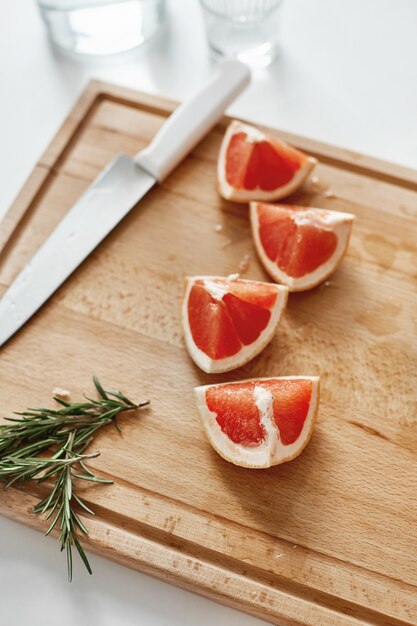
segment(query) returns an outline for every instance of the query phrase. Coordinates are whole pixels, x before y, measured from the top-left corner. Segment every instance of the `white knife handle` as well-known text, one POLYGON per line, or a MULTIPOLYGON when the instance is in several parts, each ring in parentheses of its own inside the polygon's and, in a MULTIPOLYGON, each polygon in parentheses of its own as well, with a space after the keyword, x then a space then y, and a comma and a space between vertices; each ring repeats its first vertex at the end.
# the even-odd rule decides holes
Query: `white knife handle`
POLYGON ((133 157, 136 163, 161 183, 169 174, 198 143, 221 118, 225 109, 250 82, 250 72, 244 64, 238 61, 226 61, 219 65, 215 74, 205 87, 190 100, 179 106, 155 136, 149 146, 133 157))

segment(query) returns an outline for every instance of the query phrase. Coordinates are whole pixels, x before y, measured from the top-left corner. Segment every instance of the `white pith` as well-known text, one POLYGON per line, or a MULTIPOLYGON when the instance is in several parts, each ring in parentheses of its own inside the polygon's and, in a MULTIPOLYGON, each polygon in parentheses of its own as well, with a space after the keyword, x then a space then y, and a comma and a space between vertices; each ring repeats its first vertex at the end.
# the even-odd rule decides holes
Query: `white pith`
POLYGON ((252 126, 243 124, 237 121, 233 121, 234 127, 239 129, 243 129, 247 136, 246 140, 250 143, 258 143, 262 142, 265 138, 265 134, 258 129, 252 126))
MULTIPOLYGON (((221 385, 209 385, 197 387, 194 390, 198 410, 202 420, 206 433, 213 448, 225 459, 239 466, 255 468, 265 468, 288 461, 298 456, 307 444, 311 436, 317 414, 319 395, 319 377, 309 376, 290 376, 275 378, 261 378, 254 381, 287 380, 303 379, 312 381, 312 393, 308 413, 301 432, 294 444, 285 445, 281 442, 279 430, 273 419, 272 395, 271 391, 255 386, 254 391, 256 404, 260 412, 262 424, 265 430, 265 439, 259 446, 247 447, 233 442, 221 429, 216 419, 216 414, 208 409, 206 401, 206 392, 210 387, 234 384, 225 382, 221 385)), ((238 384, 251 381, 238 381, 238 384)))
POLYGON ((240 274, 238 273, 228 275, 225 279, 226 284, 216 283, 213 279, 207 278, 204 279, 204 286, 208 292, 215 300, 220 301, 222 300, 223 296, 229 292, 229 288, 228 284, 240 278, 240 274))
POLYGON ((328 260, 313 271, 301 277, 295 278, 288 275, 280 269, 276 262, 272 261, 267 255, 261 242, 259 232, 259 221, 257 209, 259 202, 251 202, 250 207, 250 218, 254 242, 261 261, 266 270, 273 279, 279 283, 285 285, 292 291, 300 291, 312 288, 327 278, 335 269, 340 262, 347 249, 351 232, 352 224, 355 218, 353 214, 309 207, 295 214, 295 220, 298 225, 311 224, 326 230, 334 231, 339 241, 333 254, 328 260))
POLYGON ((267 191, 257 188, 253 190, 237 189, 228 184, 225 173, 226 152, 232 136, 239 132, 244 132, 247 136, 250 143, 260 142, 265 139, 265 134, 261 131, 251 126, 235 120, 231 123, 227 129, 220 149, 218 161, 218 174, 219 190, 222 197, 228 200, 245 203, 255 200, 262 201, 267 201, 278 200, 287 197, 298 189, 311 172, 318 161, 313 157, 308 157, 305 163, 296 172, 293 177, 286 185, 282 186, 275 190, 267 191))
POLYGON ((223 284, 216 283, 211 280, 204 280, 203 282, 205 288, 212 297, 216 300, 221 301, 224 295, 228 293, 229 289, 227 285, 223 284))
MULTIPOLYGON (((190 292, 192 287, 196 281, 202 280, 205 286, 208 284, 213 286, 213 281, 226 279, 224 277, 208 276, 197 276, 190 278, 186 278, 186 285, 182 308, 182 321, 185 341, 187 349, 191 357, 200 368, 207 373, 219 373, 229 371, 237 368, 243 365, 260 353, 264 348, 272 339, 282 314, 287 302, 288 294, 288 290, 285 286, 279 285, 273 285, 277 290, 277 295, 276 302, 270 310, 271 316, 267 325, 261 333, 256 341, 246 346, 243 344, 241 350, 236 354, 222 359, 214 360, 198 348, 193 339, 189 323, 188 314, 188 301, 190 292)), ((244 283, 259 282, 239 279, 244 283)), ((269 287, 272 283, 267 283, 269 287)))

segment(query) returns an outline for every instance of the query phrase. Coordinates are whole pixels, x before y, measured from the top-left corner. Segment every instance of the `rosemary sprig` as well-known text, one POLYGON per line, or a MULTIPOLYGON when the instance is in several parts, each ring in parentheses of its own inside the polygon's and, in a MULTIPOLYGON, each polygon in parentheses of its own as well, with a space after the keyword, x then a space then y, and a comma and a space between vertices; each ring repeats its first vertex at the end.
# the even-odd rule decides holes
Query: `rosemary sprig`
POLYGON ((78 532, 87 535, 88 531, 76 511, 81 509, 94 516, 94 513, 76 493, 76 481, 81 480, 104 484, 113 482, 97 476, 84 462, 88 459, 99 456, 98 452, 88 454, 84 453, 96 432, 111 421, 119 431, 117 417, 122 413, 148 406, 148 401, 135 404, 119 391, 105 390, 97 378, 93 377, 94 384, 99 396, 98 400, 86 397, 84 402, 69 402, 57 397, 53 398, 63 407, 57 410, 45 408, 30 408, 22 413, 17 413, 20 418, 6 418, 11 424, 0 425, 0 479, 4 481, 7 487, 16 482, 32 480, 51 483, 51 492, 34 507, 33 512, 37 514, 45 514, 47 520, 52 519, 46 535, 50 534, 54 529, 59 529, 59 539, 61 550, 66 552, 68 572, 68 578, 72 581, 72 547, 76 548, 88 571, 92 573, 87 557, 77 536, 78 532), (38 456, 47 452, 49 456, 38 456))

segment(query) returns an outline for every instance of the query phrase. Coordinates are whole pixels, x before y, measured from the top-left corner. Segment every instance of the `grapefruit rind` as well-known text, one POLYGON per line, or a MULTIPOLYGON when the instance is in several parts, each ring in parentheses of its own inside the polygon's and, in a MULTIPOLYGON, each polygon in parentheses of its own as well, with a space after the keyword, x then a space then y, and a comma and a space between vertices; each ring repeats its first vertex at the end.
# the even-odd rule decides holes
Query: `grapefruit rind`
MULTIPOLYGON (((306 210, 297 214, 299 218, 313 219, 321 228, 330 228, 337 235, 338 241, 335 251, 328 260, 313 271, 301 277, 295 278, 290 276, 281 270, 278 265, 267 256, 261 241, 259 233, 259 221, 257 207, 262 202, 250 202, 250 219, 253 238, 258 255, 266 271, 277 283, 285 285, 292 291, 301 291, 313 288, 331 275, 339 264, 347 250, 351 233, 352 226, 355 216, 350 213, 305 207, 306 210), (319 211, 323 214, 327 214, 326 220, 318 218, 312 211, 319 211)), ((285 207, 287 205, 276 205, 285 207)))
MULTIPOLYGON (((208 409, 206 399, 206 392, 210 387, 228 385, 234 383, 225 383, 218 385, 207 385, 194 388, 194 392, 198 410, 207 436, 212 446, 221 457, 230 462, 241 467, 263 469, 284 463, 297 457, 307 445, 311 437, 316 422, 318 410, 320 393, 320 378, 316 376, 287 376, 289 377, 260 378, 255 381, 286 380, 308 380, 312 382, 312 392, 307 416, 300 434, 296 441, 289 445, 285 445, 280 441, 278 428, 272 418, 272 394, 261 387, 254 387, 266 393, 260 395, 257 405, 261 414, 261 421, 266 434, 264 442, 257 447, 246 447, 231 440, 221 429, 216 419, 216 414, 208 409), (266 394, 271 396, 266 403, 266 394)), ((252 382, 254 380, 247 380, 237 383, 252 382)))
POLYGON ((293 178, 286 184, 271 191, 267 191, 257 188, 253 190, 242 189, 238 189, 230 185, 226 178, 226 154, 228 146, 233 135, 240 132, 244 132, 251 137, 256 134, 258 140, 266 138, 266 135, 261 131, 251 126, 238 121, 234 120, 229 125, 224 136, 219 153, 218 164, 218 182, 220 194, 224 199, 242 203, 247 203, 253 200, 264 201, 270 201, 282 199, 294 193, 303 183, 310 174, 317 163, 317 159, 306 155, 305 163, 296 171, 293 178))
MULTIPOLYGON (((277 298, 275 303, 271 309, 271 317, 267 325, 263 330, 256 341, 248 345, 243 345, 241 350, 236 354, 222 359, 214 360, 197 347, 193 339, 188 317, 188 300, 191 289, 195 282, 199 280, 209 281, 220 280, 225 280, 225 277, 211 276, 197 276, 193 277, 186 277, 185 282, 185 290, 182 308, 182 321, 184 338, 187 349, 191 357, 198 366, 206 373, 223 373, 241 367, 261 352, 272 339, 287 303, 288 295, 288 288, 282 285, 273 285, 277 287, 277 298)), ((240 279, 240 282, 252 283, 260 281, 252 281, 240 279)), ((271 287, 271 282, 267 284, 271 287)))

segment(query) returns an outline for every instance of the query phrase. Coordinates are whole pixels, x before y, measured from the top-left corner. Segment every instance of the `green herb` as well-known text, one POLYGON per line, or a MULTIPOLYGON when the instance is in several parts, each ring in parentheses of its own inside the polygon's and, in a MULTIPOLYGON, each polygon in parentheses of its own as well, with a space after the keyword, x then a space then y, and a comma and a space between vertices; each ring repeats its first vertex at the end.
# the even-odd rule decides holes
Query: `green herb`
POLYGON ((37 514, 45 514, 47 520, 51 520, 46 536, 54 529, 59 529, 59 539, 61 550, 66 552, 68 572, 68 578, 72 581, 72 547, 76 548, 88 571, 92 573, 90 565, 78 538, 78 532, 87 535, 88 531, 77 513, 81 509, 94 516, 94 513, 76 493, 76 481, 80 480, 103 484, 108 484, 112 482, 97 476, 86 464, 87 459, 97 457, 100 453, 85 454, 86 449, 99 429, 111 422, 119 429, 117 418, 121 413, 138 409, 149 405, 148 401, 135 404, 120 392, 112 390, 105 390, 95 376, 93 380, 99 396, 97 400, 88 397, 82 402, 69 402, 57 397, 53 398, 63 407, 57 410, 43 408, 31 408, 22 413, 17 413, 20 418, 5 418, 13 424, 0 425, 0 478, 9 486, 17 481, 34 480, 38 482, 46 482, 51 486, 49 494, 34 507, 33 512, 37 514), (49 456, 38 456, 47 452, 49 456))

